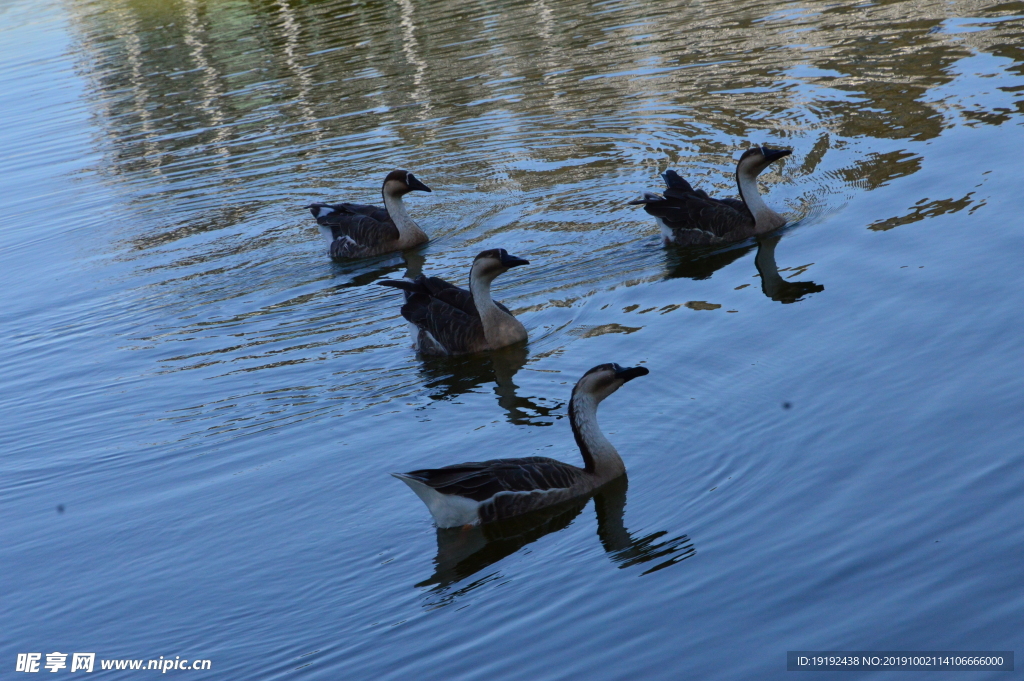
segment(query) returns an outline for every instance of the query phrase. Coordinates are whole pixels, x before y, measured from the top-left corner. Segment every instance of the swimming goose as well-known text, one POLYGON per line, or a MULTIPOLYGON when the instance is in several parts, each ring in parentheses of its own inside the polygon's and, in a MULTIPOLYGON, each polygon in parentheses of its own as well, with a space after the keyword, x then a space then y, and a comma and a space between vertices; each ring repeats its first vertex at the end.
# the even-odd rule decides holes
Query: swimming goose
POLYGON ((410 486, 428 507, 439 528, 482 524, 509 518, 564 502, 587 494, 625 474, 625 467, 617 451, 601 432, 596 416, 599 403, 631 379, 650 373, 646 367, 624 368, 616 364, 602 364, 587 371, 574 387, 568 408, 571 427, 585 464, 582 468, 544 457, 533 457, 464 463, 441 468, 391 474, 410 486))
POLYGON ((491 249, 477 254, 470 271, 469 290, 462 289, 439 278, 420 276, 413 280, 383 280, 375 283, 404 290, 406 302, 401 309, 402 316, 414 326, 414 347, 425 355, 454 355, 486 351, 527 340, 527 330, 506 307, 491 299, 490 288, 492 280, 512 267, 529 264, 528 260, 511 256, 503 249, 491 249))
POLYGON ((321 233, 330 245, 330 256, 336 259, 363 258, 413 247, 428 241, 428 237, 407 213, 401 197, 414 190, 431 192, 430 188, 417 179, 412 173, 404 170, 394 170, 387 175, 382 186, 384 207, 347 203, 335 204, 315 203, 307 206, 319 225, 321 233))
POLYGON ((673 169, 662 174, 667 186, 663 196, 646 191, 643 198, 629 203, 635 205, 644 205, 646 212, 654 217, 661 228, 665 245, 674 244, 683 246, 712 244, 740 241, 755 235, 769 232, 786 224, 783 217, 765 205, 758 191, 756 177, 773 162, 791 154, 791 150, 759 146, 746 151, 738 161, 736 175, 740 198, 713 199, 701 190, 696 190, 673 169))

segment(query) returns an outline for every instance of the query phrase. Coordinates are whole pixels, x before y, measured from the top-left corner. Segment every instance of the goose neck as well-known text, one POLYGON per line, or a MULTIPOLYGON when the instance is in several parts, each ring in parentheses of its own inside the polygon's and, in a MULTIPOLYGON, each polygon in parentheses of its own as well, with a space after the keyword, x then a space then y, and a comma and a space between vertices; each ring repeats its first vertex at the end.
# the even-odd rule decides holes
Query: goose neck
POLYGON ((494 271, 479 273, 475 264, 470 275, 470 291, 483 328, 484 336, 491 348, 503 347, 527 339, 527 331, 520 321, 497 305, 492 299, 490 289, 491 283, 497 275, 494 271))
POLYGON ((472 294, 474 303, 484 325, 485 334, 489 326, 492 326, 496 316, 502 314, 501 310, 495 305, 491 295, 491 285, 493 278, 479 275, 475 267, 471 270, 470 279, 470 290, 472 294))
POLYGON ((585 463, 584 469, 596 478, 595 482, 599 485, 616 478, 625 473, 625 467, 615 447, 610 443, 601 430, 597 420, 597 409, 599 402, 592 394, 574 392, 570 401, 569 411, 570 421, 575 439, 585 463))
POLYGON ((747 170, 737 170, 736 177, 740 196, 754 219, 755 225, 755 232, 760 233, 769 231, 785 224, 785 220, 765 204, 759 192, 757 184, 757 175, 747 170))
POLYGON ((392 194, 385 190, 382 193, 385 206, 389 215, 399 232, 401 240, 405 240, 411 237, 421 235, 422 231, 409 215, 402 199, 401 195, 392 194))

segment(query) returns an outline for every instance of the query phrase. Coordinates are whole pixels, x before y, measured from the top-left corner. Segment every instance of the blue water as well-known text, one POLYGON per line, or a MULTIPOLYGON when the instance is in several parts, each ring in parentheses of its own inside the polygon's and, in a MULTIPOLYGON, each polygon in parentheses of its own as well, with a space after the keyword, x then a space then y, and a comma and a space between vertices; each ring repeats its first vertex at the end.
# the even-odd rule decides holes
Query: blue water
MULTIPOLYGON (((95 652, 98 659, 209 658, 212 669, 174 675, 234 679, 783 679, 787 650, 1024 650, 1024 523, 1023 220, 1018 166, 1024 142, 1024 8, 1018 3, 662 3, 550 0, 462 6, 403 1, 384 3, 12 1, 0 10, 0 269, 6 342, 0 345, 1 668, 13 673, 17 653, 95 652), (624 484, 537 526, 505 528, 505 534, 436 532, 424 504, 387 473, 493 457, 541 455, 579 462, 565 411, 571 386, 588 367, 612 361, 651 369, 603 403, 600 421, 629 469, 624 484), (731 195, 734 158, 752 143, 793 147, 794 155, 761 176, 767 201, 791 217, 773 251, 783 285, 758 270, 755 241, 711 253, 664 251, 651 218, 628 203, 670 166, 713 193, 731 195), (371 282, 413 270, 464 282, 473 254, 494 246, 531 260, 493 286, 532 334, 527 350, 444 362, 417 358, 395 292, 371 282), (375 201, 384 173, 405 166, 435 190, 406 201, 433 241, 414 253, 332 264, 304 206, 313 200, 375 201)), ((857 672, 858 678, 905 678, 897 672, 857 672)))

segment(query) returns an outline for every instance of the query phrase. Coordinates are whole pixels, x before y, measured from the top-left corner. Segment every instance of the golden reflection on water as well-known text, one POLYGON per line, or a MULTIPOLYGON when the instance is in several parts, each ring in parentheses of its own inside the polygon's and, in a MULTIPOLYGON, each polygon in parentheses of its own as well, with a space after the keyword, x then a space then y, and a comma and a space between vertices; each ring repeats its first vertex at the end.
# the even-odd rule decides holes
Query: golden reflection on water
MULTIPOLYGON (((921 171, 924 160, 912 143, 933 139, 951 125, 1000 125, 1013 112, 952 88, 959 66, 980 52, 1004 59, 1006 71, 1024 76, 1020 3, 970 2, 671 2, 543 0, 457 5, 408 0, 379 2, 65 0, 73 21, 74 55, 86 79, 103 157, 95 169, 133 206, 133 220, 115 226, 114 257, 138 265, 145 306, 179 311, 177 322, 143 329, 130 339, 138 348, 160 348, 159 373, 187 370, 234 376, 325 362, 324 377, 287 379, 268 389, 249 389, 175 411, 169 418, 211 423, 203 436, 267 427, 324 413, 348 413, 419 393, 436 402, 491 388, 507 420, 516 424, 549 424, 561 405, 520 391, 514 378, 574 342, 640 332, 644 324, 577 314, 594 293, 677 278, 704 280, 755 250, 754 267, 764 296, 786 305, 829 293, 814 280, 813 261, 795 268, 775 251, 778 237, 716 249, 662 250, 649 217, 626 204, 670 166, 711 194, 733 195, 735 151, 765 140, 793 147, 797 153, 762 176, 771 203, 787 213, 793 230, 818 227, 855 195, 921 171), (426 271, 461 284, 468 258, 486 246, 513 245, 533 262, 529 272, 503 282, 500 296, 529 326, 532 343, 519 361, 420 362, 408 349, 410 339, 394 302, 369 284, 382 277, 426 271), (396 166, 412 167, 439 190, 409 207, 433 238, 425 249, 361 263, 329 264, 304 205, 314 200, 377 201, 382 174, 396 166), (402 367, 375 358, 396 347, 411 355, 402 367), (246 404, 245 410, 217 412, 223 404, 246 404)), ((874 233, 948 213, 971 213, 986 203, 979 184, 953 196, 926 197, 904 212, 864 225, 874 233)), ((637 304, 636 315, 738 312, 698 294, 660 305, 637 304)), ((1013 91, 1014 108, 1024 111, 1024 97, 1013 91)))
MULTIPOLYGON (((503 2, 481 7, 412 2, 316 3, 167 2, 73 1, 84 69, 93 75, 121 172, 130 171, 139 160, 180 167, 182 158, 231 156, 233 168, 267 143, 267 133, 313 162, 344 163, 337 175, 351 177, 374 167, 372 157, 392 142, 428 149, 435 160, 483 180, 524 185, 610 171, 625 160, 615 138, 626 135, 642 143, 629 161, 654 168, 683 159, 699 175, 729 162, 732 152, 748 140, 813 136, 826 147, 844 137, 931 139, 939 133, 949 115, 942 103, 929 100, 924 93, 951 80, 949 66, 979 48, 1020 58, 1018 46, 1000 43, 1001 30, 948 33, 942 30, 951 17, 997 17, 1003 6, 992 2, 774 3, 765 2, 659 3, 503 2), (546 166, 562 171, 552 179, 546 166)), ((915 169, 896 153, 850 169, 850 175, 870 187, 915 169)), ((815 172, 814 153, 799 173, 815 172)))

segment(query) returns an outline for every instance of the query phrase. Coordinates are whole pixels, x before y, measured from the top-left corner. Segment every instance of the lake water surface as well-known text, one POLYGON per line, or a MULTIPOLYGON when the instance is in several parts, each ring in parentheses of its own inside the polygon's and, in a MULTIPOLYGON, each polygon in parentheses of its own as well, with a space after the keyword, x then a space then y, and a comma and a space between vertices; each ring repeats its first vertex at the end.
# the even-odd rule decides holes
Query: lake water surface
POLYGON ((1024 2, 526 1, 468 3, 256 0, 11 0, 0 7, 0 268, 4 340, 0 354, 1 669, 12 671, 17 653, 94 651, 98 658, 207 658, 213 669, 176 675, 227 679, 786 679, 786 650, 1024 650, 1024 227, 1020 167, 1024 138, 1024 2), (608 361, 651 369, 604 403, 601 422, 626 462, 630 480, 551 518, 488 532, 436 531, 423 504, 390 473, 484 458, 541 455, 579 462, 565 410, 572 385, 586 369, 608 361), (447 362, 416 357, 396 292, 371 283, 420 271, 463 283, 475 253, 496 246, 532 261, 495 281, 494 292, 530 329, 529 347, 447 362), (671 167, 712 193, 732 195, 734 159, 754 143, 792 147, 794 153, 761 177, 767 200, 791 219, 776 238, 709 252, 666 252, 651 218, 627 201, 662 185, 658 173, 671 167), (316 200, 376 202, 384 174, 407 167, 435 190, 406 200, 432 242, 413 252, 346 264, 331 263, 305 205, 316 200))

